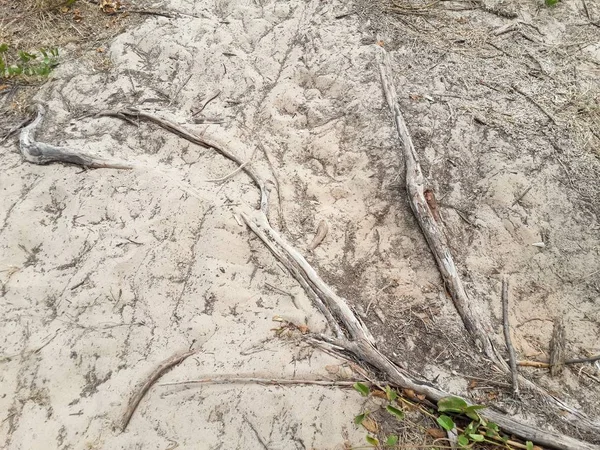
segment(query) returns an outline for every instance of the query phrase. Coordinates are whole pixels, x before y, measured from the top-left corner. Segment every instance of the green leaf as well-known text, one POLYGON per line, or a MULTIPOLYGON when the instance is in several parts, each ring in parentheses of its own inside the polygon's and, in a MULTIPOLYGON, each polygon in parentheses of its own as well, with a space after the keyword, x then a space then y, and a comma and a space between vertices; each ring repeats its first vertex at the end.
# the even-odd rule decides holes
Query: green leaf
POLYGON ((398 396, 398 394, 392 389, 388 386, 386 386, 385 389, 385 391, 388 401, 392 402, 396 400, 398 396))
POLYGON ((549 7, 556 5, 560 0, 545 0, 545 5, 549 7))
POLYGON ((444 429, 447 431, 451 431, 455 428, 455 424, 453 420, 449 416, 445 415, 442 415, 436 419, 438 424, 444 429))
POLYGON ((398 436, 394 435, 389 435, 386 441, 386 445, 389 446, 395 446, 398 442, 399 439, 398 436))
POLYGON ((498 432, 497 431, 492 429, 488 429, 486 432, 486 436, 489 437, 496 437, 498 436, 498 432))
POLYGON ((469 425, 465 428, 464 433, 466 435, 476 432, 478 427, 476 423, 472 421, 469 425))
POLYGON ((534 447, 533 442, 529 441, 526 441, 526 446, 527 450, 533 450, 534 447))
POLYGON ((369 435, 366 436, 366 441, 370 444, 376 446, 380 445, 379 444, 379 440, 369 435))
POLYGON ((390 405, 388 405, 387 407, 386 405, 386 410, 391 414, 395 416, 399 420, 403 420, 405 415, 403 411, 394 407, 390 405))
POLYGON ((497 424, 493 422, 488 422, 487 425, 488 429, 498 432, 499 430, 499 428, 497 424))
POLYGON ((480 442, 484 441, 485 437, 483 435, 472 433, 474 434, 469 434, 470 439, 475 442, 480 442))
POLYGON ((355 390, 356 390, 362 395, 366 397, 369 393, 369 387, 362 383, 358 382, 356 382, 353 386, 355 390))
POLYGON ((438 401, 438 410, 441 412, 449 411, 452 412, 463 412, 468 406, 464 399, 457 397, 449 396, 451 397, 444 397, 438 401))
POLYGON ((21 74, 23 70, 21 66, 13 65, 9 67, 8 70, 9 75, 19 75, 21 74))
POLYGON ((354 419, 354 423, 357 425, 361 425, 361 424, 369 413, 368 411, 367 411, 359 415, 357 415, 354 419))
POLYGON ((2 53, 7 52, 9 48, 7 44, 6 43, 2 43, 1 45, 0 43, 0 53, 2 53))
POLYGON ((460 434, 462 435, 459 435, 457 441, 460 447, 467 447, 469 444, 469 439, 464 434, 460 434))

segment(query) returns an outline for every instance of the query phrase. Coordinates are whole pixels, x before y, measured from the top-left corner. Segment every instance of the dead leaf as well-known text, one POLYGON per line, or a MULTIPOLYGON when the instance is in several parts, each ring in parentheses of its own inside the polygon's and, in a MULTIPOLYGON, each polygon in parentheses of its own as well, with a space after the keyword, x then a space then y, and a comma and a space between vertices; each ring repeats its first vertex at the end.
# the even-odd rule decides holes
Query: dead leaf
POLYGON ((83 15, 82 17, 81 12, 79 9, 75 9, 73 12, 73 19, 74 21, 79 23, 80 22, 83 20, 83 15))
POLYGON ((105 51, 104 49, 99 47, 96 51, 99 53, 104 53, 105 51))
POLYGON ((309 330, 308 326, 302 324, 297 326, 298 330, 303 334, 305 334, 309 333, 309 330))
POLYGON ((366 417, 362 422, 361 424, 365 429, 371 433, 377 433, 379 429, 377 422, 370 417, 366 417))
POLYGON ((381 47, 383 48, 384 46, 384 41, 382 40, 378 40, 376 44, 381 47))
POLYGON ((446 433, 444 430, 437 428, 429 428, 426 430, 427 434, 436 439, 441 439, 446 438, 446 433))
POLYGON ((9 88, 9 85, 0 85, 0 92, 1 92, 9 88))
POLYGON ((375 390, 371 391, 371 394, 376 397, 383 398, 381 399, 387 400, 387 396, 386 393, 380 390, 375 390))
POLYGON ((474 389, 478 385, 477 381, 473 380, 472 379, 469 383, 468 388, 468 390, 470 390, 474 389))

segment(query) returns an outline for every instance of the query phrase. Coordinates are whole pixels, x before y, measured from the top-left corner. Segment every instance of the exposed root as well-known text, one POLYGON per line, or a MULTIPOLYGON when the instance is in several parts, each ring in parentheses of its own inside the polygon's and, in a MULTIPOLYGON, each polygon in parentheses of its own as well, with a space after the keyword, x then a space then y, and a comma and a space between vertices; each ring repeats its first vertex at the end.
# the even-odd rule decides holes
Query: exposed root
POLYGON ((265 186, 265 182, 256 172, 251 165, 246 165, 244 161, 236 155, 217 143, 189 132, 182 127, 175 123, 152 114, 131 108, 114 111, 102 111, 96 114, 96 117, 115 117, 123 120, 127 119, 136 120, 142 119, 154 123, 171 132, 191 142, 206 148, 212 149, 234 162, 252 179, 259 189, 261 194, 260 207, 261 211, 268 215, 269 193, 265 186))
POLYGON ((20 136, 20 150, 25 160, 33 164, 43 165, 56 162, 68 163, 90 168, 132 169, 133 165, 124 161, 110 159, 106 159, 86 154, 76 150, 55 146, 37 141, 35 139, 35 134, 44 119, 46 111, 44 105, 38 104, 37 109, 37 116, 32 123, 22 129, 20 136))

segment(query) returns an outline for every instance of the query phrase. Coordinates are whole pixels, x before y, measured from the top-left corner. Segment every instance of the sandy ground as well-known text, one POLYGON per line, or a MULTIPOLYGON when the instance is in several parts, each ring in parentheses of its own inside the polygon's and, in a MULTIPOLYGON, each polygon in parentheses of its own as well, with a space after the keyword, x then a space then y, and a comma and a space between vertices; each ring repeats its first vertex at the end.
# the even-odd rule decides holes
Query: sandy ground
MULTIPOLYGON (((600 353, 600 231, 598 201, 600 166, 593 125, 598 108, 600 44, 575 5, 549 12, 526 2, 518 12, 519 21, 535 24, 536 32, 517 22, 517 30, 536 39, 525 47, 514 31, 494 33, 517 20, 476 9, 396 18, 342 2, 316 1, 171 1, 154 7, 181 13, 175 18, 151 16, 102 48, 110 67, 99 70, 97 56, 65 61, 36 97, 52 111, 39 139, 132 161, 145 167, 134 171, 90 170, 61 165, 35 166, 22 162, 15 139, 2 143, 0 189, 0 340, 3 344, 0 359, 0 441, 5 449, 221 448, 320 449, 364 442, 364 433, 351 422, 365 403, 355 391, 324 387, 228 386, 154 386, 142 402, 124 434, 113 429, 135 387, 165 358, 193 347, 200 351, 160 379, 167 382, 226 375, 278 378, 334 378, 352 375, 348 368, 331 375, 342 362, 295 340, 274 338, 275 316, 323 332, 324 321, 294 280, 233 215, 258 203, 258 191, 242 172, 222 183, 210 182, 235 170, 235 164, 145 123, 135 127, 114 119, 81 118, 92 111, 132 105, 158 114, 226 145, 280 187, 272 183, 271 221, 298 248, 305 251, 321 219, 329 223, 330 232, 321 246, 307 256, 327 281, 361 313, 384 350, 396 360, 454 392, 485 402, 495 401, 535 421, 531 411, 518 409, 505 389, 469 382, 461 373, 488 378, 444 290, 436 268, 405 199, 403 165, 374 62, 373 42, 380 37, 394 58, 397 88, 426 173, 438 197, 449 237, 469 291, 488 311, 493 334, 501 351, 500 275, 511 275, 511 320, 519 359, 547 359, 553 318, 565 317, 569 357, 600 353), (574 41, 587 43, 572 60, 565 59, 574 41), (453 25, 455 36, 438 39, 448 31, 440 24, 453 25)), ((598 367, 570 368, 555 380, 542 371, 522 370, 557 396, 600 420, 598 367)), ((537 417, 546 427, 563 427, 554 417, 537 417)), ((590 12, 600 18, 600 8, 588 1, 590 12)))

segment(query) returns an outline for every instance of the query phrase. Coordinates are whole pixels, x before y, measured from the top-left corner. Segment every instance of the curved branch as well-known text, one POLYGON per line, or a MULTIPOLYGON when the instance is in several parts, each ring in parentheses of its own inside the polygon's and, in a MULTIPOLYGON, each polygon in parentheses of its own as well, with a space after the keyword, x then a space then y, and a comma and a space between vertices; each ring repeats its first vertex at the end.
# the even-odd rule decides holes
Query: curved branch
POLYGON ((22 129, 20 136, 20 150, 25 160, 33 164, 43 165, 55 162, 69 163, 85 167, 94 168, 132 169, 133 165, 124 161, 110 159, 106 159, 90 155, 71 149, 52 145, 41 142, 35 140, 35 134, 44 119, 46 111, 43 105, 37 104, 37 116, 32 123, 22 129))
POLYGON ((132 119, 142 119, 154 123, 167 130, 193 143, 209 149, 213 149, 228 159, 236 163, 239 169, 243 170, 252 180, 256 184, 260 191, 260 210, 268 216, 269 193, 261 176, 254 170, 252 166, 246 163, 236 155, 216 142, 189 132, 177 124, 168 120, 149 113, 132 108, 113 111, 102 111, 96 114, 96 117, 113 117, 128 121, 132 119))

